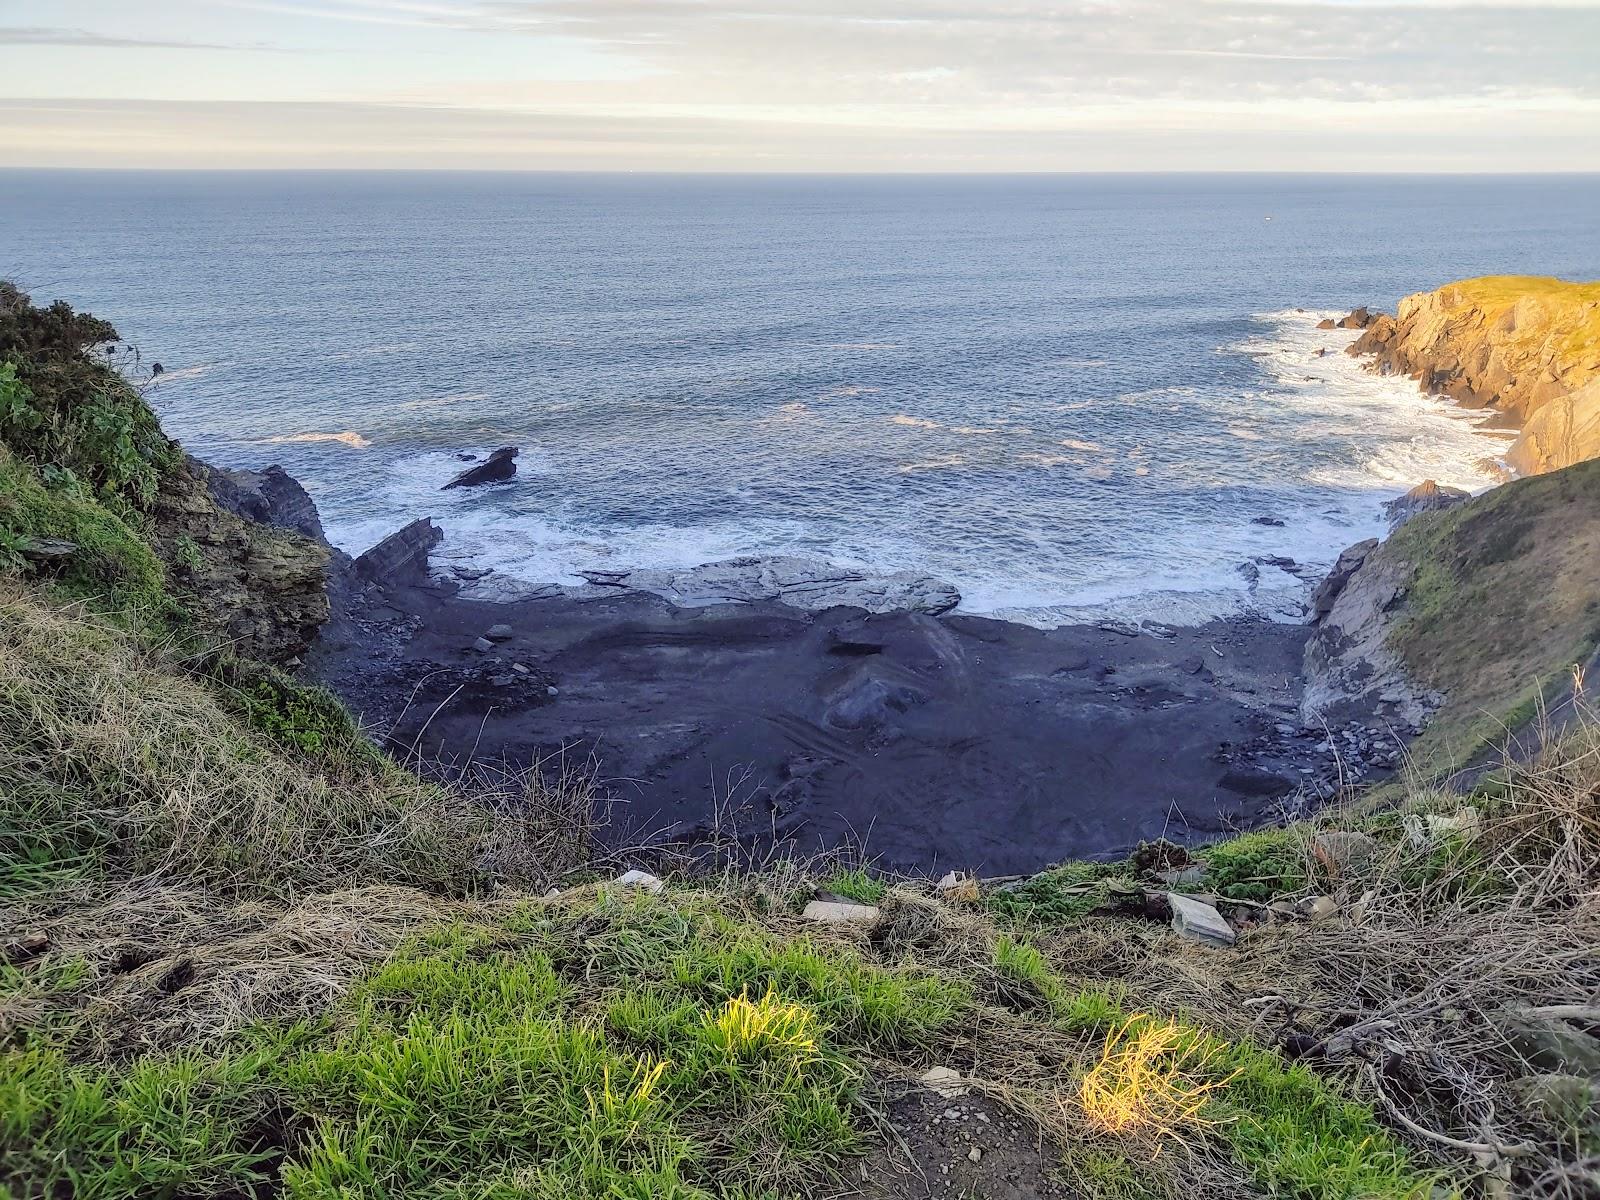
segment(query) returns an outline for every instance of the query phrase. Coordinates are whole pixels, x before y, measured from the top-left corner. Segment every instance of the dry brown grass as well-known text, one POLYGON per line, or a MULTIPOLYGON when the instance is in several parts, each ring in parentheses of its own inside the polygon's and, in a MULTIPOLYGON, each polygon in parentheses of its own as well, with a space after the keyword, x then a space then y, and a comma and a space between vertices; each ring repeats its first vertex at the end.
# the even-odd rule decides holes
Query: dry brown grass
POLYGON ((50 608, 16 588, 0 592, 0 790, 4 808, 3 836, 18 855, 48 856, 64 867, 199 883, 218 891, 266 887, 277 890, 330 889, 378 879, 460 889, 472 881, 472 854, 490 825, 481 809, 447 790, 424 786, 397 768, 341 771, 299 760, 231 716, 204 685, 179 673, 162 648, 145 648, 79 610, 50 608))
POLYGON ((0 991, 0 1044, 50 1021, 69 1025, 77 1054, 97 1061, 194 1045, 213 1045, 256 1021, 315 1017, 327 1012, 358 975, 382 962, 401 941, 427 925, 450 919, 464 904, 408 888, 377 886, 312 896, 287 904, 262 899, 230 903, 203 889, 144 881, 50 910, 39 904, 17 913, 20 925, 50 938, 49 971, 31 971, 17 976, 18 988, 0 991))

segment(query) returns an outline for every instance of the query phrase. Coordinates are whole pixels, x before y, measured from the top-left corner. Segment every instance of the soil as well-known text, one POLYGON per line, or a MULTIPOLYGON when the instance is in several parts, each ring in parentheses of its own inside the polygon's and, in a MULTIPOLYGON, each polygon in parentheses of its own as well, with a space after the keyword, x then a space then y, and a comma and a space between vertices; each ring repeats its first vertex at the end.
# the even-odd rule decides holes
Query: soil
POLYGON ((870 1200, 1041 1200, 1074 1196, 1052 1176, 1061 1159, 1061 1152, 996 1103, 974 1093, 951 1099, 922 1087, 890 1104, 888 1115, 892 1141, 898 1143, 887 1156, 879 1156, 866 1167, 867 1179, 857 1194, 870 1200))

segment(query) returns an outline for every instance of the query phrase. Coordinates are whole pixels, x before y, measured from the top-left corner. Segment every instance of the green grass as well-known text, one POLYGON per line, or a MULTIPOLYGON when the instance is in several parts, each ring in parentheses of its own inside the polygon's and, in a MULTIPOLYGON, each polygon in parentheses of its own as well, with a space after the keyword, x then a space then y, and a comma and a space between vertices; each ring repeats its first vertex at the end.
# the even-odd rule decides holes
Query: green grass
POLYGON ((600 1198, 745 1196, 780 1186, 807 1190, 832 1178, 865 1144, 859 1055, 925 1044, 966 1009, 966 993, 928 975, 873 966, 854 953, 774 937, 700 906, 602 894, 587 908, 515 911, 503 924, 446 925, 412 941, 364 979, 319 1023, 247 1030, 219 1053, 178 1052, 114 1066, 73 1067, 47 1046, 8 1051, 0 1062, 0 1181, 21 1197, 46 1197, 65 1185, 88 1198, 210 1194, 278 1179, 289 1197, 377 1196, 435 1199, 470 1195, 600 1198), (634 975, 595 972, 595 963, 624 957, 649 968, 634 975))
POLYGON ((1265 829, 1242 834, 1204 848, 1198 854, 1205 864, 1205 887, 1214 894, 1233 899, 1265 902, 1278 895, 1298 892, 1307 885, 1305 844, 1303 831, 1292 827, 1265 829))
POLYGON ((1106 864, 1087 862, 1071 862, 1034 876, 1018 885, 985 893, 984 903, 988 911, 1015 924, 1048 926, 1073 923, 1107 902, 1109 894, 1107 883, 1129 871, 1127 863, 1106 864))
POLYGON ((97 347, 118 340, 114 327, 61 302, 39 309, 10 284, 0 283, 0 441, 23 461, 81 483, 88 494, 119 513, 149 510, 164 475, 181 465, 182 453, 162 432, 154 412, 116 370, 93 353, 97 347))
MULTIPOLYGON (((1220 1084, 1203 1113, 1210 1133, 1266 1194, 1308 1200, 1348 1200, 1352 1197, 1426 1197, 1442 1176, 1416 1168, 1408 1151, 1377 1118, 1371 1108, 1342 1094, 1336 1087, 1303 1065, 1286 1063, 1277 1053, 1243 1041, 1229 1041, 1190 1025, 1176 1053, 1199 1065, 1197 1077, 1220 1084)), ((1003 938, 996 945, 996 965, 1000 973, 1026 983, 1033 993, 1046 1001, 1059 1026, 1071 1031, 1098 1034, 1161 1018, 1128 1012, 1116 991, 1102 986, 1072 992, 1035 948, 1003 938)), ((1122 1186, 1111 1195, 1137 1194, 1137 1186, 1122 1186)), ((1086 1168, 1081 1155, 1073 1163, 1080 1172, 1086 1168)))
POLYGON ((367 774, 382 773, 394 767, 367 738, 342 703, 324 688, 301 683, 274 667, 225 653, 204 655, 197 664, 200 674, 218 685, 221 701, 251 728, 268 736, 279 746, 344 775, 353 772, 367 774))
POLYGON ((175 874, 192 886, 291 894, 304 888, 382 881, 469 891, 480 883, 474 855, 493 825, 488 814, 391 766, 336 768, 327 753, 315 760, 283 749, 272 737, 239 721, 221 705, 209 687, 123 631, 0 589, 0 728, 6 732, 0 759, 0 895, 15 896, 85 874, 124 878, 150 872, 175 874))
POLYGON ((1392 627, 1389 642, 1416 680, 1446 696, 1446 704, 1408 751, 1424 772, 1446 772, 1463 765, 1535 714, 1540 698, 1555 694, 1569 684, 1571 666, 1588 658, 1600 641, 1600 460, 1506 484, 1467 504, 1407 521, 1380 552, 1412 566, 1404 609, 1392 627))
POLYGON ((99 611, 121 617, 135 626, 167 624, 177 617, 178 610, 166 592, 164 567, 146 541, 127 521, 82 491, 74 481, 64 478, 53 488, 47 487, 34 467, 19 461, 0 443, 0 571, 20 572, 27 567, 19 551, 31 539, 60 538, 77 544, 77 551, 49 582, 63 600, 86 600, 99 611))
POLYGON ((834 893, 865 904, 876 905, 882 900, 888 889, 883 881, 872 876, 866 868, 856 867, 837 871, 822 882, 819 886, 821 890, 834 893))

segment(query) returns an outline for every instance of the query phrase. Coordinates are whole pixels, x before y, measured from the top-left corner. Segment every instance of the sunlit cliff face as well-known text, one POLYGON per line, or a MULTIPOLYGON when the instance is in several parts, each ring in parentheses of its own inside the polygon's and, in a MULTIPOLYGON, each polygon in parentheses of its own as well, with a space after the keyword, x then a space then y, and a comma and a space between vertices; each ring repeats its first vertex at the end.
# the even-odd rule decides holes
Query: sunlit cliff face
POLYGON ((178 0, 132 5, 106 0, 12 0, 0 30, 6 61, 0 147, 11 165, 344 166, 727 170, 1115 170, 1120 169, 1575 170, 1600 168, 1600 0, 1183 0, 450 0, 178 0))

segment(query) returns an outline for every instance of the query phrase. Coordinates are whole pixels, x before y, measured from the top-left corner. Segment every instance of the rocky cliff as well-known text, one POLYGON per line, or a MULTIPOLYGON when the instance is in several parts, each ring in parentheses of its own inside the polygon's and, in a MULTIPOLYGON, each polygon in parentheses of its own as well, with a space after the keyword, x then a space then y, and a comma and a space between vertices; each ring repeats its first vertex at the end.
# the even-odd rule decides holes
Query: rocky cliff
POLYGON ((1318 630, 1306 647, 1303 715, 1309 720, 1338 720, 1347 709, 1374 708, 1399 724, 1429 727, 1423 753, 1436 749, 1453 762, 1532 716, 1537 702, 1572 682, 1572 671, 1586 662, 1600 643, 1600 460, 1501 485, 1480 497, 1412 515, 1383 543, 1364 542, 1348 551, 1318 599, 1318 630))
POLYGON ((330 614, 326 583, 330 554, 308 496, 281 471, 225 476, 186 456, 164 432, 125 370, 135 362, 111 325, 60 302, 41 309, 11 284, 0 283, 0 572, 11 567, 64 600, 80 601, 161 634, 180 628, 226 646, 234 653, 277 665, 294 665, 330 614))
POLYGON ((1521 475, 1539 474, 1600 456, 1600 283, 1571 283, 1551 278, 1498 276, 1463 281, 1402 299, 1396 316, 1378 315, 1349 349, 1353 355, 1373 355, 1375 369, 1416 377, 1425 389, 1449 395, 1466 407, 1499 409, 1507 425, 1522 429, 1507 455, 1508 464, 1521 475))

